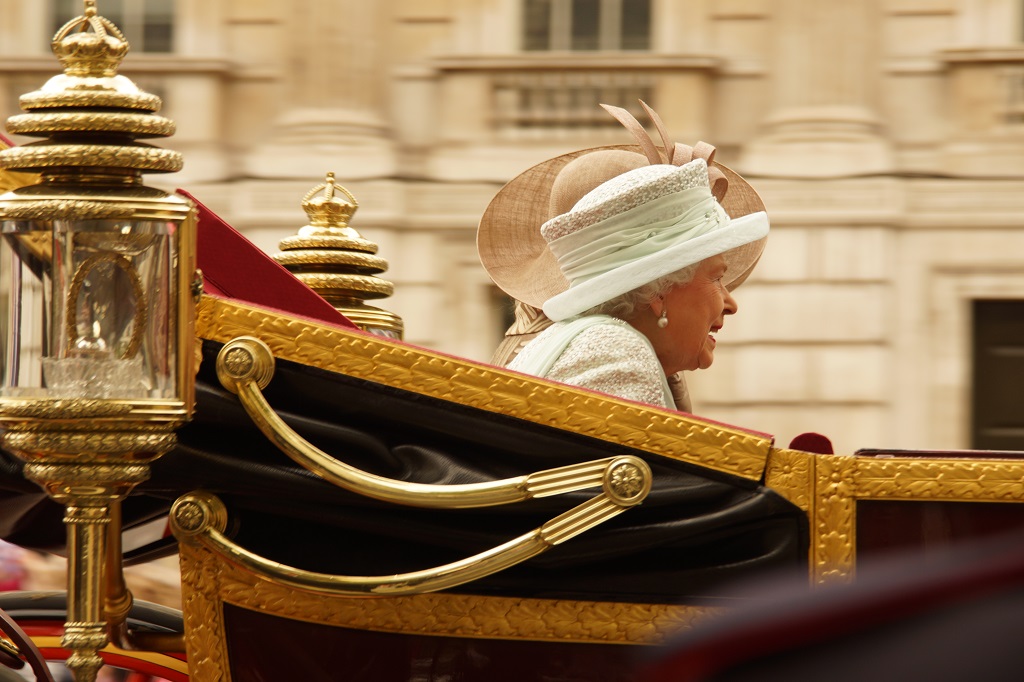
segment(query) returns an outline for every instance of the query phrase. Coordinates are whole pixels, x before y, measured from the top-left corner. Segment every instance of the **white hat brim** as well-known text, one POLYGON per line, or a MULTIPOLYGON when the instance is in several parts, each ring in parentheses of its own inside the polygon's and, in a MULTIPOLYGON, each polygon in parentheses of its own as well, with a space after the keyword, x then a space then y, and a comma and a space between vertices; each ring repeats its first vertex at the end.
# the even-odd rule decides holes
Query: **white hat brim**
POLYGON ((567 319, 695 263, 716 255, 726 254, 727 261, 729 252, 740 249, 743 253, 730 266, 727 286, 731 289, 744 278, 759 257, 769 230, 768 214, 761 211, 730 220, 726 225, 695 238, 670 247, 573 286, 547 300, 543 306, 544 314, 554 321, 567 319), (759 243, 759 249, 741 248, 759 243))

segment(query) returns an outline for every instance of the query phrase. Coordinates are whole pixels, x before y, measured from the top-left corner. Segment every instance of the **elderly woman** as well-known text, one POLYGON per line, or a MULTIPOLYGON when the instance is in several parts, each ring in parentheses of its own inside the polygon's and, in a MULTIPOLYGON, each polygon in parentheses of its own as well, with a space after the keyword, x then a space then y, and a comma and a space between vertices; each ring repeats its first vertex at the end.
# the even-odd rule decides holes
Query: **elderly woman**
MULTIPOLYGON (((636 134, 644 153, 608 148, 576 155, 544 173, 550 177, 550 218, 540 227, 539 234, 565 282, 540 304, 550 325, 529 342, 507 366, 512 369, 654 405, 687 409, 688 405, 678 405, 668 378, 684 370, 706 369, 713 361, 717 333, 738 306, 730 293, 749 273, 759 257, 770 225, 757 197, 735 172, 708 163, 713 153, 707 145, 696 149, 666 143, 672 158, 665 158, 627 112, 606 106, 636 134), (734 190, 742 206, 734 206, 732 217, 718 200, 734 190), (559 210, 570 200, 575 200, 567 210, 559 210)), ((544 257, 530 259, 521 253, 505 257, 503 265, 520 261, 535 286, 551 270, 544 257)), ((514 280, 493 258, 483 260, 499 286, 514 280)), ((484 224, 496 219, 490 207, 481 225, 481 257, 492 234, 484 224)), ((535 294, 526 285, 513 284, 514 296, 522 302, 535 294)), ((650 112, 660 130, 664 130, 654 113, 650 112)))

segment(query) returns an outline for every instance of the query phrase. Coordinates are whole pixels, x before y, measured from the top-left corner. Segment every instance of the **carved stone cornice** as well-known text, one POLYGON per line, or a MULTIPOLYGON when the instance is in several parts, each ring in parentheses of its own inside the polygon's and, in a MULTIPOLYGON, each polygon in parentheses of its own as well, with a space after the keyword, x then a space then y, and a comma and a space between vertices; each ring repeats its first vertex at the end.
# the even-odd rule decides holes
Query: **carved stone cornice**
POLYGON ((709 54, 658 55, 647 53, 617 53, 613 55, 594 53, 563 54, 547 52, 504 56, 486 55, 455 55, 440 57, 431 62, 431 66, 439 71, 464 72, 468 71, 483 72, 553 71, 580 70, 708 71, 714 70, 722 64, 723 59, 709 54))

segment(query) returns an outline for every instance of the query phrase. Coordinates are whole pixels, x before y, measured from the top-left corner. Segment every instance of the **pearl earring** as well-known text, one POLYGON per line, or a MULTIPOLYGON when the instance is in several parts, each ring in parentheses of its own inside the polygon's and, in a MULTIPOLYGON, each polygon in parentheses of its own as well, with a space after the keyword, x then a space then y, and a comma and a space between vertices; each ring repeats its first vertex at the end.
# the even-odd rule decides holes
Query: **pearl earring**
POLYGON ((663 329, 667 327, 669 322, 667 315, 667 309, 663 308, 663 312, 658 319, 657 323, 658 327, 663 329))

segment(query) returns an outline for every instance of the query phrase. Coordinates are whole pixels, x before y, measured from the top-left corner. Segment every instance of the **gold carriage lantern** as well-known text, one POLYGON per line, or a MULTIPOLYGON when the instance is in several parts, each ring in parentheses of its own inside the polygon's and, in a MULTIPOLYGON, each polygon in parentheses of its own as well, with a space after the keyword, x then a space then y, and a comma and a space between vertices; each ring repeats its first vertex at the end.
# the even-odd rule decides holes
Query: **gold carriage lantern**
POLYGON ((192 298, 189 293, 194 271, 194 229, 191 206, 184 198, 141 185, 141 172, 176 172, 182 165, 180 153, 137 143, 137 138, 173 135, 174 122, 153 114, 160 106, 160 98, 143 92, 116 71, 129 46, 116 26, 96 14, 94 2, 86 2, 86 14, 66 24, 54 37, 53 50, 66 69, 39 90, 20 97, 24 113, 7 121, 11 133, 50 139, 0 152, 0 167, 8 170, 40 172, 41 182, 0 196, 4 257, 11 270, 2 399, 93 399, 177 405, 176 412, 187 412, 192 406, 190 372, 192 298))
POLYGON ((14 134, 47 139, 0 152, 0 170, 38 172, 40 182, 0 195, 0 292, 6 312, 0 391, 0 442, 25 462, 25 473, 67 509, 69 606, 63 645, 73 651, 69 664, 79 680, 93 680, 102 662, 96 652, 123 621, 132 602, 120 579, 119 502, 138 483, 149 477, 149 463, 175 445, 175 430, 187 420, 193 408, 195 233, 193 209, 187 199, 142 185, 142 172, 173 172, 182 168, 181 154, 136 141, 173 134, 174 122, 155 115, 162 102, 116 72, 130 46, 116 26, 97 14, 93 0, 85 0, 85 14, 65 24, 54 37, 52 47, 65 71, 19 101, 25 113, 8 118, 7 129, 14 134))

